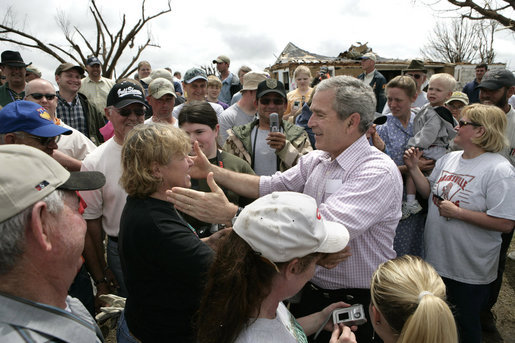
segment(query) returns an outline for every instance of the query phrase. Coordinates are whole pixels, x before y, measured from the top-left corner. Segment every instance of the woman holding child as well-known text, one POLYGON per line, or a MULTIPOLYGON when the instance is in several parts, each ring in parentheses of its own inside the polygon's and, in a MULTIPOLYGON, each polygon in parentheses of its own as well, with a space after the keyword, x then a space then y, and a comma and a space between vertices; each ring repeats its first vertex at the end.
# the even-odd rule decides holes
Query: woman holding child
MULTIPOLYGON (((413 121, 416 113, 412 110, 411 106, 416 97, 416 85, 413 79, 408 76, 397 76, 388 83, 386 87, 387 101, 388 105, 391 110, 391 114, 388 114, 386 123, 377 127, 377 133, 384 142, 386 147, 386 152, 394 161, 403 175, 408 172, 403 160, 403 154, 407 147, 407 142, 413 135, 413 121)), ((399 222, 396 232, 396 236, 394 242, 394 248, 398 256, 409 254, 422 256, 423 250, 423 232, 425 221, 425 214, 419 213, 399 222)), ((433 168, 433 162, 429 160, 423 160, 421 164, 424 170, 433 168)))
POLYGON ((425 198, 429 198, 429 207, 424 236, 425 258, 437 271, 442 277, 447 288, 448 301, 455 307, 455 314, 462 342, 481 342, 480 310, 489 297, 489 284, 496 279, 501 241, 501 232, 508 232, 514 228, 515 212, 513 208, 515 201, 515 170, 508 161, 498 153, 506 144, 505 131, 506 125, 506 116, 503 111, 494 106, 475 104, 464 108, 457 129, 455 141, 464 150, 449 153, 440 158, 430 176, 426 178, 417 165, 422 152, 417 148, 409 148, 404 155, 404 161, 419 193, 425 198))

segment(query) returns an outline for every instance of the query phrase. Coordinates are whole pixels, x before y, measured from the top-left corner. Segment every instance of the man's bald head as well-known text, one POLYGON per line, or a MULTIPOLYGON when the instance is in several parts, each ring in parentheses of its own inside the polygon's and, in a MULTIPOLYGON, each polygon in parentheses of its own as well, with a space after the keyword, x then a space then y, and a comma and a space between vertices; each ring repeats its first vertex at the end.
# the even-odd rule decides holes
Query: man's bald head
POLYGON ((55 88, 49 81, 41 78, 39 78, 31 81, 26 84, 25 89, 25 100, 34 102, 39 104, 46 109, 52 118, 55 118, 56 109, 57 105, 57 100, 55 88))

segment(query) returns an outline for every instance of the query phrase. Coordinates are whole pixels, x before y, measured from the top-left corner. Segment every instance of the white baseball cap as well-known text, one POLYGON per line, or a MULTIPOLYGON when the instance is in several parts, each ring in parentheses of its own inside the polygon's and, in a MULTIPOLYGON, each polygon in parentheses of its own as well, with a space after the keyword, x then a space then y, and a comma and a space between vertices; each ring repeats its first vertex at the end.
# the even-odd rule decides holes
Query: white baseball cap
POLYGON ((233 229, 255 252, 273 262, 286 262, 296 258, 300 258, 316 252, 325 253, 335 253, 345 248, 349 241, 349 234, 345 226, 339 223, 324 220, 319 212, 315 199, 305 194, 294 192, 275 192, 258 199, 244 208, 234 224, 233 229))

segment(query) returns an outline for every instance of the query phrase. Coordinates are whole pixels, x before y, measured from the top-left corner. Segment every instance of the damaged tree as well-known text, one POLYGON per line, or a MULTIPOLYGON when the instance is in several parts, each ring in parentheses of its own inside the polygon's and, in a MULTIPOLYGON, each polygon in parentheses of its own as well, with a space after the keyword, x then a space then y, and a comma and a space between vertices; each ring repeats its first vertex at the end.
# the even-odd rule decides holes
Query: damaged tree
POLYGON ((40 50, 54 57, 61 63, 72 60, 81 65, 85 65, 87 58, 92 55, 99 57, 103 61, 102 68, 102 73, 105 77, 112 78, 116 67, 122 55, 128 49, 136 49, 131 60, 119 74, 119 78, 126 77, 135 71, 137 67, 133 66, 145 48, 150 46, 155 47, 160 46, 152 42, 152 38, 149 33, 145 42, 135 47, 135 38, 146 25, 152 20, 171 11, 170 0, 167 1, 167 8, 151 15, 145 14, 145 0, 141 4, 141 16, 135 24, 129 27, 124 13, 120 27, 116 32, 112 31, 112 25, 107 24, 102 13, 98 8, 95 0, 91 0, 90 11, 94 18, 96 31, 96 41, 88 39, 84 32, 77 27, 70 24, 64 13, 58 13, 57 22, 64 35, 67 46, 63 47, 55 43, 46 43, 35 36, 15 27, 14 15, 11 9, 8 9, 3 21, 0 25, 0 41, 8 42, 22 46, 40 50), (80 40, 76 39, 76 35, 80 36, 80 40))

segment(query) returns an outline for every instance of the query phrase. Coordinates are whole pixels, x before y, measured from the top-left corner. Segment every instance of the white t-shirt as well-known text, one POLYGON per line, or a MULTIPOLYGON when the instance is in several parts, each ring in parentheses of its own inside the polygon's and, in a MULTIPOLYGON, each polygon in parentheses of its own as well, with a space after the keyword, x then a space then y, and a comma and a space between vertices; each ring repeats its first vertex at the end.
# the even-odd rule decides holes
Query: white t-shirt
POLYGON ((512 105, 510 111, 506 114, 507 118, 506 136, 509 142, 509 146, 501 151, 501 155, 505 156, 514 167, 515 165, 515 111, 512 105))
POLYGON ((305 334, 302 328, 287 309, 282 302, 278 305, 276 318, 272 319, 259 318, 251 320, 250 325, 242 331, 235 341, 235 343, 287 343, 308 342, 305 334))
POLYGON ((118 235, 121 215, 126 202, 127 194, 118 182, 122 174, 121 157, 122 146, 115 142, 114 137, 98 147, 85 158, 82 164, 81 171, 99 171, 105 174, 106 182, 102 188, 92 191, 80 191, 81 195, 86 203, 87 207, 84 212, 83 217, 88 220, 96 219, 102 216, 102 222, 103 228, 107 235, 117 237, 118 235))
MULTIPOLYGON (((153 116, 149 118, 144 121, 144 124, 147 124, 154 123, 153 118, 153 116)), ((179 128, 178 124, 178 120, 176 119, 175 118, 173 125, 175 127, 179 128)), ((159 122, 162 123, 167 123, 165 122, 159 122)))
MULTIPOLYGON (((447 200, 451 201, 460 207, 474 211, 485 212, 489 215, 495 217, 515 220, 515 168, 498 153, 485 153, 473 159, 462 159, 463 150, 446 154, 438 160, 429 178, 432 194, 436 194, 447 200)), ((426 261, 433 265, 440 275, 464 283, 481 285, 487 284, 497 279, 497 271, 501 241, 501 232, 488 230, 476 225, 467 222, 452 218, 448 221, 440 215, 434 199, 431 194, 428 200, 429 207, 424 236, 426 261)))
POLYGON ((72 130, 72 134, 68 135, 62 135, 58 143, 58 150, 69 156, 82 161, 86 156, 88 154, 97 148, 96 146, 89 138, 79 131, 65 124, 61 120, 60 125, 62 127, 72 130))

